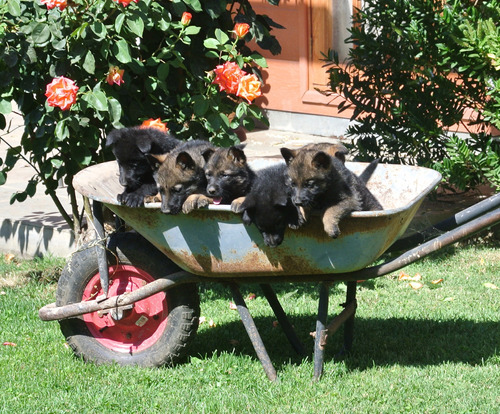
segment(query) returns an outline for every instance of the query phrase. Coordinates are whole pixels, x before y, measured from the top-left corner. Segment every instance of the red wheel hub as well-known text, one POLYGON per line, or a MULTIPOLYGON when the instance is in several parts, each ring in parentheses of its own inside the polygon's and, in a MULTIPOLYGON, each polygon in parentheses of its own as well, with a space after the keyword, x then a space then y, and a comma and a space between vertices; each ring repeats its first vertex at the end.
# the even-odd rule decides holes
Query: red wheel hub
MULTIPOLYGON (((152 296, 134 303, 132 308, 117 313, 111 312, 95 312, 82 315, 90 332, 102 345, 117 352, 132 353, 143 351, 153 345, 162 335, 166 327, 168 314, 168 310, 165 292, 160 292, 152 296)), ((108 296, 113 296, 133 291, 155 280, 151 275, 139 268, 129 265, 119 265, 109 267, 109 285, 108 296)), ((84 290, 82 301, 92 300, 103 293, 100 281, 100 276, 98 272, 89 282, 84 290)))

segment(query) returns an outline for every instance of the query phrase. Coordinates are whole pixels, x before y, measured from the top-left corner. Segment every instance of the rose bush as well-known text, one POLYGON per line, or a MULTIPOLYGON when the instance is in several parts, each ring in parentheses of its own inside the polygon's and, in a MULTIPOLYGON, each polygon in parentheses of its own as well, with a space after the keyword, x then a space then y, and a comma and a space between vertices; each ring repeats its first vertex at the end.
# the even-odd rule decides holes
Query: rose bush
MULTIPOLYGON (((250 49, 245 41, 253 39, 260 47, 279 53, 279 44, 270 32, 273 27, 281 27, 266 16, 256 14, 247 0, 132 0, 71 0, 0 0, 0 129, 9 132, 5 116, 14 110, 24 118, 24 131, 20 145, 12 145, 0 136, 1 145, 10 145, 5 159, 0 159, 0 185, 6 181, 7 174, 22 157, 34 167, 34 174, 25 190, 13 195, 12 201, 22 201, 35 193, 38 184, 42 184, 69 224, 78 230, 80 226, 81 209, 72 185, 72 177, 84 167, 113 158, 104 145, 106 135, 111 129, 139 125, 146 120, 158 120, 180 139, 196 137, 208 139, 218 145, 229 145, 238 141, 235 128, 242 126, 252 130, 255 120, 266 122, 262 112, 252 101, 259 96, 261 79, 259 69, 267 64, 259 53, 250 49), (217 67, 230 64, 238 68, 238 77, 252 76, 248 81, 223 88, 214 80, 218 78, 217 67), (67 186, 73 211, 67 213, 57 197, 55 190, 62 179, 67 186)), ((279 0, 267 0, 276 6, 279 0)))

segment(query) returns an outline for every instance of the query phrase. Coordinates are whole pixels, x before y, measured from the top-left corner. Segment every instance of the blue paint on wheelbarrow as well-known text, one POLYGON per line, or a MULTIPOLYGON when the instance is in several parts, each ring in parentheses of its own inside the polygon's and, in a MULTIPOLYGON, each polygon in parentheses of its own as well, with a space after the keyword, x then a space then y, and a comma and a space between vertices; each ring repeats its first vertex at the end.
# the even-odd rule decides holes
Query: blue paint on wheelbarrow
MULTIPOLYGON (((340 223, 341 235, 336 239, 329 238, 324 232, 319 216, 312 216, 304 226, 297 230, 288 229, 282 244, 275 248, 266 247, 261 235, 254 225, 244 226, 239 215, 231 212, 229 206, 212 206, 188 214, 168 215, 161 213, 158 202, 143 208, 131 208, 119 205, 115 196, 123 191, 118 182, 118 170, 115 161, 87 168, 75 176, 74 186, 80 193, 103 203, 153 244, 180 267, 192 273, 208 277, 225 277, 311 275, 348 272, 361 269, 372 263, 405 231, 426 195, 434 188, 441 178, 438 172, 425 168, 409 166, 380 164, 367 185, 384 207, 384 211, 366 212, 356 212, 340 223)), ((348 167, 359 174, 367 165, 362 163, 347 163, 348 167)), ((260 165, 271 162, 259 160, 260 165)))

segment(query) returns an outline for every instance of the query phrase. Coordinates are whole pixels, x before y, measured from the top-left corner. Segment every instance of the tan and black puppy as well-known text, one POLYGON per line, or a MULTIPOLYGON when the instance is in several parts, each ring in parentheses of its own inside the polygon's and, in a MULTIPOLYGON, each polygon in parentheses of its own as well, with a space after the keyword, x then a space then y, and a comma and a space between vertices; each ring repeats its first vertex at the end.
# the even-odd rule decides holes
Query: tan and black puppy
POLYGON ((211 200, 206 194, 206 189, 207 183, 204 172, 205 160, 202 154, 206 151, 214 149, 213 145, 208 142, 200 140, 193 140, 182 144, 173 151, 162 156, 154 157, 159 161, 159 166, 155 174, 155 178, 161 197, 161 211, 168 214, 178 214, 181 210, 185 212, 189 212, 195 208, 199 208, 209 204, 211 200))
POLYGON ((107 134, 106 146, 111 147, 119 166, 119 182, 124 187, 124 191, 117 196, 117 200, 121 203, 130 207, 138 207, 144 205, 144 198, 153 195, 157 193, 157 186, 153 176, 154 168, 149 160, 149 156, 163 154, 173 150, 180 142, 169 134, 154 128, 131 127, 133 128, 126 128, 116 129, 107 134))
POLYGON ((230 204, 234 200, 247 194, 249 191, 255 178, 255 173, 248 165, 246 156, 243 150, 246 145, 242 144, 228 148, 218 148, 214 150, 209 149, 203 153, 206 162, 204 170, 207 181, 206 194, 212 198, 214 204, 230 204))
POLYGON ((288 184, 291 189, 291 199, 296 206, 317 210, 321 212, 325 232, 331 237, 336 238, 340 233, 339 224, 340 220, 354 211, 383 209, 381 205, 366 187, 363 181, 345 167, 342 158, 330 153, 333 152, 309 147, 296 150, 282 148, 281 152, 287 165, 288 184))

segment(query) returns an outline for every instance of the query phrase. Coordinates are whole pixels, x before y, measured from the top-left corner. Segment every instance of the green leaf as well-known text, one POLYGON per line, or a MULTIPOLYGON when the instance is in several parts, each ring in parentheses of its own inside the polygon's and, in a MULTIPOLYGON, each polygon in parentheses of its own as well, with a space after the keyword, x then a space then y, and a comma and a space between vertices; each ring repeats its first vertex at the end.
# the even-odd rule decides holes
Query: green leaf
POLYGON ((228 35, 219 29, 217 28, 215 31, 215 36, 217 40, 218 40, 220 44, 224 44, 228 42, 229 40, 229 39, 228 35))
POLYGON ((99 21, 96 21, 90 25, 91 30, 95 33, 97 37, 101 39, 105 38, 107 31, 106 27, 103 23, 99 21))
POLYGON ((126 22, 126 24, 130 31, 139 37, 143 37, 144 27, 144 22, 140 16, 136 15, 129 17, 126 22))
POLYGON ((57 141, 63 141, 64 139, 69 137, 69 130, 64 120, 62 120, 57 123, 54 133, 57 141))
POLYGON ((4 184, 5 184, 7 177, 7 175, 2 171, 0 171, 0 186, 4 184))
POLYGON ((121 29, 125 20, 125 14, 122 13, 118 15, 115 21, 115 29, 118 34, 121 32, 121 29))
POLYGON ((87 73, 94 74, 95 72, 95 59, 91 51, 88 51, 85 57, 85 59, 83 63, 83 68, 87 73))
POLYGON ((94 91, 90 92, 86 95, 86 99, 90 106, 99 111, 107 111, 108 107, 108 103, 106 97, 106 96, 103 92, 98 90, 99 91, 94 91))
POLYGON ((43 43, 47 42, 51 34, 50 29, 48 25, 42 23, 38 23, 34 28, 32 35, 33 42, 38 45, 45 44, 43 43))
POLYGON ((204 116, 207 111, 209 107, 209 101, 202 95, 197 95, 193 97, 194 104, 193 107, 194 114, 199 117, 200 117, 204 116))
POLYGON ((218 47, 220 44, 218 40, 213 38, 209 38, 204 40, 204 46, 209 49, 218 49, 218 47))
POLYGON ((12 111, 12 106, 10 100, 2 100, 4 99, 0 100, 0 113, 3 114, 10 114, 12 111))
POLYGON ((131 57, 128 43, 123 39, 121 39, 112 46, 112 51, 118 61, 122 63, 127 63, 131 62, 132 58, 131 57))
POLYGON ((187 35, 195 35, 199 33, 201 29, 201 27, 195 26, 188 26, 187 28, 186 26, 184 33, 187 35))
POLYGON ((184 0, 184 2, 190 6, 193 10, 197 12, 201 12, 202 11, 202 7, 200 1, 198 0, 184 0))
POLYGON ((257 65, 261 67, 266 68, 268 67, 266 59, 262 56, 259 54, 255 53, 250 56, 250 57, 257 65))
POLYGON ((168 76, 170 68, 170 65, 169 65, 165 63, 161 63, 158 67, 157 69, 157 73, 158 77, 161 81, 165 81, 168 76))
POLYGON ((119 128, 121 125, 120 126, 120 121, 122 113, 122 107, 120 103, 117 99, 113 98, 109 98, 108 101, 108 111, 111 117, 111 119, 112 123, 115 128, 119 128))
POLYGON ((7 1, 8 9, 9 13, 14 17, 17 17, 21 15, 21 11, 20 2, 19 0, 9 0, 7 1))

